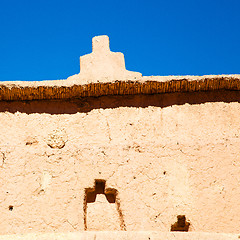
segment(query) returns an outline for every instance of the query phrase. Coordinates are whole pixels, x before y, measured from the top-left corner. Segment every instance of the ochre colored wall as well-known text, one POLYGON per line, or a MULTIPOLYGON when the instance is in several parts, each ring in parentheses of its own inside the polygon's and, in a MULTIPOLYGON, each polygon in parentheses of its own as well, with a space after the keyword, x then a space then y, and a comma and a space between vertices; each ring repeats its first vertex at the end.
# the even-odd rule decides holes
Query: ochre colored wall
POLYGON ((235 233, 239 231, 240 213, 240 184, 240 126, 239 122, 240 104, 236 92, 224 92, 220 94, 208 93, 168 94, 124 97, 110 97, 60 102, 0 102, 0 184, 0 209, 1 215, 0 234, 7 234, 37 232, 96 230, 143 230, 170 231, 171 224, 175 223, 178 215, 185 215, 191 225, 189 231, 200 232, 222 232, 235 233), (93 188, 95 179, 106 180, 106 188, 113 188, 118 191, 116 203, 108 203, 104 195, 98 194, 96 203, 85 203, 85 188, 93 188))

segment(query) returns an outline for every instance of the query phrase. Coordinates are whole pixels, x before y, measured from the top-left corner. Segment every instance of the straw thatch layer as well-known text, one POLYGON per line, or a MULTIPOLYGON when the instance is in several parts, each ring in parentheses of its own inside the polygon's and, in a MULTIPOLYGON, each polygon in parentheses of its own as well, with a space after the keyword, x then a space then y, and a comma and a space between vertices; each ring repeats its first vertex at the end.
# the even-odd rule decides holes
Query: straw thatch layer
POLYGON ((4 101, 33 100, 69 99, 87 97, 96 97, 110 95, 123 95, 146 94, 155 94, 179 92, 213 91, 214 90, 240 90, 240 75, 223 75, 221 76, 186 77, 144 77, 138 80, 124 81, 105 82, 82 84, 70 83, 65 80, 53 81, 31 82, 4 82, 0 83, 0 100, 4 101))

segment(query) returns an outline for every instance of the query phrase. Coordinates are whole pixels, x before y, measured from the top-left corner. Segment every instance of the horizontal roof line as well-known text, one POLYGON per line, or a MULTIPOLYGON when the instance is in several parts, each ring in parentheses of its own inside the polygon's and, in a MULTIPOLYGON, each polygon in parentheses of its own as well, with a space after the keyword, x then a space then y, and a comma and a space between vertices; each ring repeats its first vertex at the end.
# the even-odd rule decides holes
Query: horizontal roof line
POLYGON ((0 82, 0 101, 14 101, 37 100, 45 100, 70 99, 88 97, 95 97, 111 95, 124 95, 147 94, 156 94, 180 92, 214 91, 217 90, 233 90, 240 91, 240 75, 207 75, 205 76, 175 76, 157 77, 159 76, 142 77, 138 79, 125 80, 125 81, 118 80, 92 83, 87 81, 81 84, 72 81, 64 80, 49 81, 29 82, 23 82, 19 81, 13 82, 0 82))

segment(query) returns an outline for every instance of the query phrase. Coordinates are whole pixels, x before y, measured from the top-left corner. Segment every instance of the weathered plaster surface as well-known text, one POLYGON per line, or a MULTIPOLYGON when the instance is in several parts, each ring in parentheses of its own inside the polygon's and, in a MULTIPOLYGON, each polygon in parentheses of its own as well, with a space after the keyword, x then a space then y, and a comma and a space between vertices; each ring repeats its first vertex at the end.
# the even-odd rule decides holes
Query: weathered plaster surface
MULTIPOLYGON (((101 109, 95 109, 85 113, 63 114, 11 112, 0 112, 0 141, 1 161, 0 176, 1 186, 0 190, 1 234, 58 231, 84 231, 84 200, 85 188, 93 187, 95 179, 106 179, 106 186, 117 190, 126 230, 133 231, 146 230, 169 231, 171 226, 176 220, 177 215, 184 214, 191 223, 190 231, 235 233, 239 232, 240 208, 238 202, 240 195, 239 181, 240 171, 239 161, 240 127, 239 121, 240 103, 208 102, 210 103, 174 105, 166 107, 121 107, 101 109), (49 140, 54 139, 53 145, 49 144, 49 140), (14 207, 11 211, 8 206, 14 207)), ((87 230, 118 230, 120 225, 109 226, 113 218, 118 219, 118 213, 115 205, 103 199, 99 202, 88 206, 87 219, 87 230), (108 208, 110 214, 101 214, 108 208)))

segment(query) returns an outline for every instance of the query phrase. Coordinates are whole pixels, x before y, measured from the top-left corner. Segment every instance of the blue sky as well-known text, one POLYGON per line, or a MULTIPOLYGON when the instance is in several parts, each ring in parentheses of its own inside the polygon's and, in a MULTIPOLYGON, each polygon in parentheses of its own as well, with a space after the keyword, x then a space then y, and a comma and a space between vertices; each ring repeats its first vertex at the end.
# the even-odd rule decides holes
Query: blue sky
POLYGON ((40 1, 32 0, 0 0, 0 80, 43 80, 64 79, 71 75, 79 73, 79 57, 91 52, 91 38, 97 35, 108 35, 110 39, 110 47, 112 51, 124 52, 127 70, 140 71, 144 75, 187 75, 222 74, 240 74, 240 0, 135 0, 103 0, 99 1, 65 0, 44 0, 40 1))

